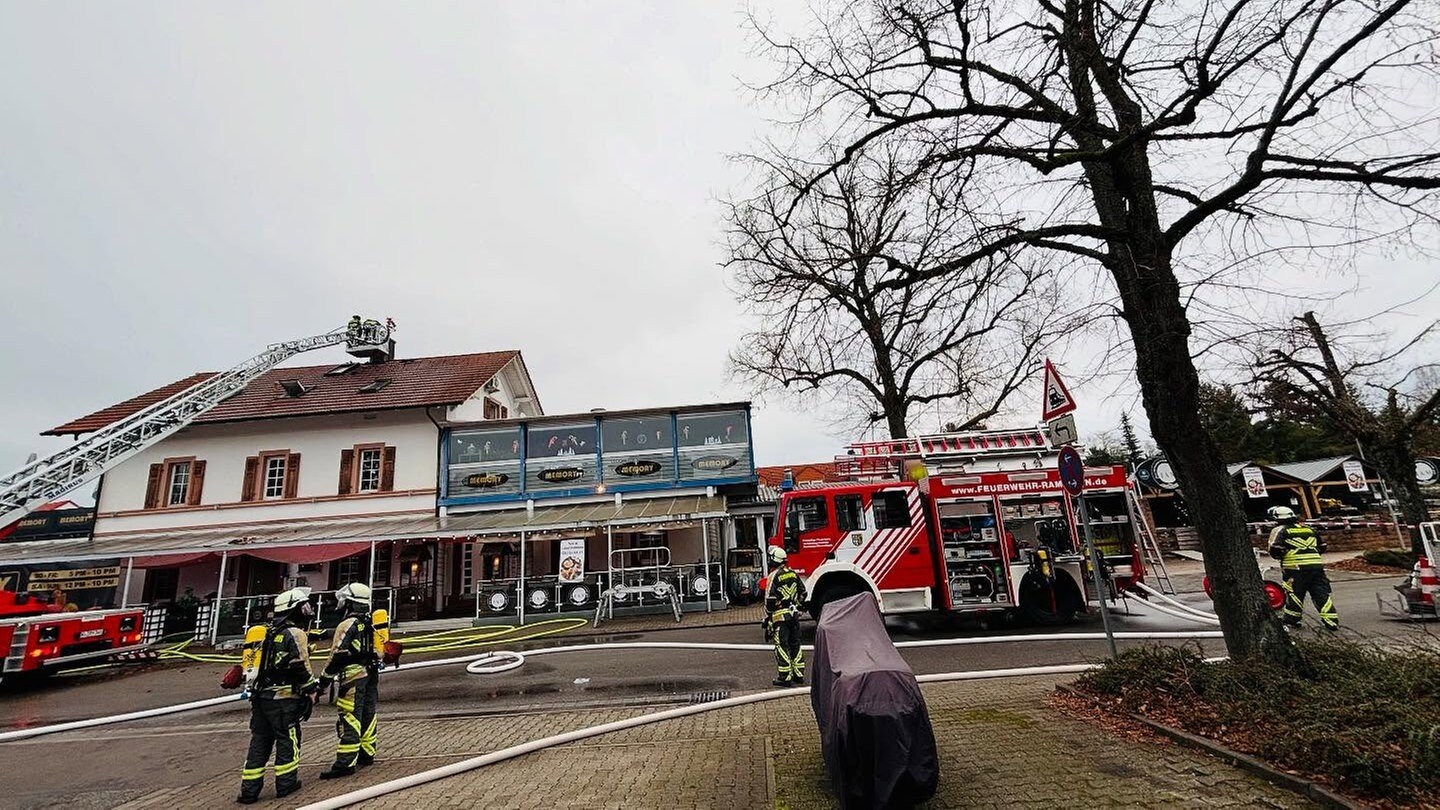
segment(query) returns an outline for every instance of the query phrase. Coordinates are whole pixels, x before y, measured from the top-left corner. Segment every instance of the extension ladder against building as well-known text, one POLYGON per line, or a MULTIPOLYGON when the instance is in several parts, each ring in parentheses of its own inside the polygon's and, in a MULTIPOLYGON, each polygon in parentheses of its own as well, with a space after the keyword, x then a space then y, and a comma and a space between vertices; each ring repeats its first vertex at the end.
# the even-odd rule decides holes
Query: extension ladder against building
POLYGON ((1148 519, 1138 496, 1136 481, 1131 480, 1126 489, 1127 506, 1131 514, 1131 521, 1136 530, 1137 540, 1140 544, 1142 558, 1148 572, 1154 572, 1156 581, 1162 593, 1171 595, 1176 592, 1164 560, 1155 532, 1148 519))
POLYGON ((284 361, 300 353, 344 343, 354 353, 388 342, 389 328, 372 320, 315 336, 274 344, 245 362, 119 420, 49 457, 32 461, 0 479, 0 527, 94 479, 121 462, 178 431, 284 361))

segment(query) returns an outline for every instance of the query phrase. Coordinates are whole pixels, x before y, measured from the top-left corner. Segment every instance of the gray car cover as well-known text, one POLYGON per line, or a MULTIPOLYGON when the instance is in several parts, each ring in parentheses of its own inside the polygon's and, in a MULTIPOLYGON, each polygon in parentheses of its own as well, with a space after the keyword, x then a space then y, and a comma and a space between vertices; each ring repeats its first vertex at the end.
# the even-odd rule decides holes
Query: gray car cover
POLYGON ((890 640, 873 594, 866 593, 825 604, 817 630, 812 671, 811 702, 819 729, 826 769, 842 808, 907 808, 931 798, 936 790, 939 773, 936 745, 926 706, 914 674, 890 640))

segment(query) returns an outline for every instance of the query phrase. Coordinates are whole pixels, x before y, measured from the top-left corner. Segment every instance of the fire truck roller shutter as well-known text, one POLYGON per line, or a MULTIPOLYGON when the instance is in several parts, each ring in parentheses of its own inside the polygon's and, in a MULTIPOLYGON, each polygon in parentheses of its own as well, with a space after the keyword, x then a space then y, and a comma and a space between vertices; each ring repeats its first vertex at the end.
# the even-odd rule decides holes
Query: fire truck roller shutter
POLYGON ((1030 621, 1041 626, 1054 626, 1069 623, 1083 606, 1083 598, 1081 590, 1069 572, 1057 567, 1053 584, 1047 582, 1035 572, 1028 572, 1023 576, 1019 585, 1018 599, 1021 610, 1030 621))

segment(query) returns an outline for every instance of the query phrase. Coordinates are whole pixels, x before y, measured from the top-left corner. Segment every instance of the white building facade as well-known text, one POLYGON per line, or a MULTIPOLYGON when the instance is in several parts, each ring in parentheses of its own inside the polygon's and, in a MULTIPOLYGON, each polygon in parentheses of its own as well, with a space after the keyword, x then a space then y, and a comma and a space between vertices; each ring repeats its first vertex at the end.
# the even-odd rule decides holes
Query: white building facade
MULTIPOLYGON (((131 603, 167 603, 268 594, 299 584, 324 592, 354 580, 371 578, 415 617, 444 611, 447 594, 460 585, 446 545, 436 539, 438 478, 441 424, 542 415, 540 403, 519 351, 274 369, 187 427, 106 472, 100 482, 93 537, 54 549, 68 560, 117 559, 126 571, 123 599, 131 603)), ((46 432, 57 435, 83 435, 205 378, 199 374, 46 432)))

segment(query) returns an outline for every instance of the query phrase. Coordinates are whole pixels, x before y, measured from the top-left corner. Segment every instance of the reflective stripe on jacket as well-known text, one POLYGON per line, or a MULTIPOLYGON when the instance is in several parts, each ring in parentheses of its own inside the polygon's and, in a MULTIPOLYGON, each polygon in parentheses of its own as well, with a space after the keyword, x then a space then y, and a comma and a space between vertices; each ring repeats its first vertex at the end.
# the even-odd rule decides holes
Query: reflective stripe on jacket
POLYGON ((1295 569, 1322 566, 1321 549, 1321 542, 1317 534, 1307 526, 1297 524, 1290 526, 1278 526, 1271 532, 1270 554, 1281 561, 1283 569, 1295 569))
POLYGON ((260 671, 255 696, 264 698, 279 699, 302 697, 317 681, 311 670, 307 635, 304 630, 290 625, 270 626, 262 651, 260 671))
POLYGON ((332 642, 331 656, 323 674, 338 680, 342 686, 364 677, 372 663, 371 639, 373 631, 363 616, 351 616, 342 620, 335 630, 332 642))
POLYGON ((799 611, 800 607, 806 600, 806 589, 802 578, 794 571, 787 566, 783 566, 771 573, 768 584, 765 603, 766 610, 773 620, 781 620, 799 611))

